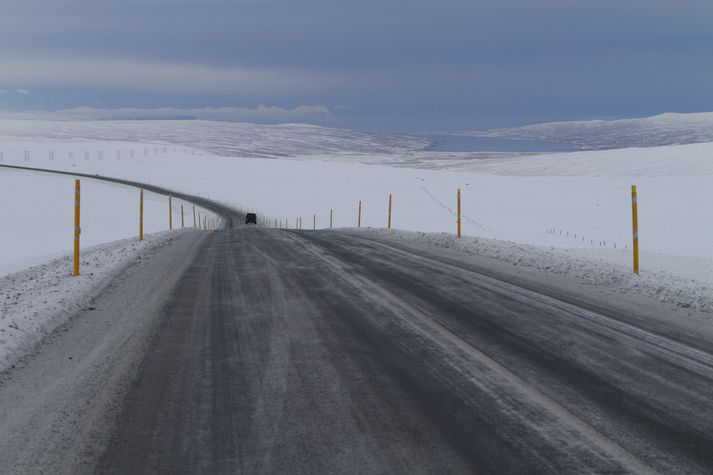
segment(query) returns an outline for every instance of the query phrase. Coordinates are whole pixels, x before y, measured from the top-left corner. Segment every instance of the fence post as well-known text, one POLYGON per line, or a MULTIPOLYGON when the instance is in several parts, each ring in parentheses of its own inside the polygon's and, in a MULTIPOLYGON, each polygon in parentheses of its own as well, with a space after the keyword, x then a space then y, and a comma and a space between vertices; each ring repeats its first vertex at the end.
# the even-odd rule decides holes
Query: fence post
POLYGON ((193 218, 194 228, 198 227, 197 226, 196 221, 196 214, 195 205, 192 205, 193 209, 193 218))
POLYGON ((143 222, 144 200, 144 190, 145 189, 141 188, 140 193, 140 241, 144 240, 143 239, 143 222))
POLYGON ((391 229, 392 217, 392 196, 393 195, 389 194, 388 213, 388 227, 389 231, 391 229))
POLYGON ((73 276, 80 276, 80 237, 81 233, 80 212, 80 179, 75 179, 75 212, 74 221, 75 225, 74 230, 74 249, 73 276))
POLYGON ((457 235, 460 240, 461 237, 461 190, 462 189, 458 188, 457 197, 457 235))
POLYGON ((182 203, 181 206, 181 227, 184 228, 184 207, 182 203))
POLYGON ((330 209, 330 229, 332 229, 333 225, 333 211, 334 210, 330 209))
POLYGON ((169 230, 172 230, 172 198, 170 194, 169 194, 168 198, 169 210, 169 230))
POLYGON ((361 226, 361 218, 362 208, 362 204, 361 200, 359 200, 358 209, 358 228, 362 227, 361 226))
POLYGON ((633 235, 633 267, 634 273, 639 274, 639 252, 638 207, 637 192, 636 185, 632 185, 631 193, 632 199, 632 213, 633 235))
POLYGON ((313 230, 316 230, 316 214, 314 214, 313 217, 313 230))

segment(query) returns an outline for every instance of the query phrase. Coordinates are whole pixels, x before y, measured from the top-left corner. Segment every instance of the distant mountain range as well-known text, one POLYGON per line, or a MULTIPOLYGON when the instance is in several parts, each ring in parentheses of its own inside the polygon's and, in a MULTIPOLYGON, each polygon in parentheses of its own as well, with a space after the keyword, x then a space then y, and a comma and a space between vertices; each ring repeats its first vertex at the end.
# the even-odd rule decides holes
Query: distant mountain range
POLYGON ((628 119, 555 122, 537 124, 513 128, 494 129, 485 131, 463 132, 455 135, 474 137, 484 137, 517 140, 534 140, 573 145, 584 150, 594 150, 639 147, 647 147, 708 142, 713 142, 713 113, 667 113, 651 117, 628 119))
POLYGON ((522 147, 487 149, 488 144, 460 150, 441 150, 433 147, 435 138, 363 133, 354 130, 295 123, 271 125, 203 120, 31 120, 0 118, 0 137, 63 140, 94 140, 170 144, 198 149, 221 156, 277 158, 284 157, 317 157, 401 166, 435 168, 451 168, 470 161, 528 155, 534 153, 563 151, 567 148, 543 148, 538 142, 570 145, 575 150, 599 150, 713 142, 713 113, 699 113, 683 114, 670 113, 647 118, 559 122, 545 123, 518 127, 450 134, 451 138, 490 141, 521 141, 522 147))

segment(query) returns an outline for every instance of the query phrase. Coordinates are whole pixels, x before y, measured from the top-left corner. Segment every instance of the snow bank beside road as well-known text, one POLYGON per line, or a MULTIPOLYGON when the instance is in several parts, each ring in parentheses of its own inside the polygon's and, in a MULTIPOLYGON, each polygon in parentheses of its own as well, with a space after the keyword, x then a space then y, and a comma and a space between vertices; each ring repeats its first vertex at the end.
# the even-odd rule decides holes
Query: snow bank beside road
POLYGON ((562 275, 579 283, 603 286, 620 293, 640 295, 654 298, 686 308, 693 308, 704 311, 713 309, 713 259, 697 259, 649 253, 642 253, 642 274, 637 276, 631 271, 631 254, 623 251, 549 248, 467 236, 459 240, 454 234, 417 232, 368 228, 352 231, 399 239, 434 247, 453 249, 468 255, 478 255, 497 259, 508 263, 562 275))
POLYGON ((19 352, 30 347, 80 311, 90 306, 92 300, 99 292, 132 263, 139 259, 148 259, 156 250, 193 231, 164 232, 146 235, 143 242, 135 238, 122 240, 85 249, 81 257, 81 276, 71 277, 72 255, 66 256, 20 272, 0 277, 0 372, 10 365, 19 352))

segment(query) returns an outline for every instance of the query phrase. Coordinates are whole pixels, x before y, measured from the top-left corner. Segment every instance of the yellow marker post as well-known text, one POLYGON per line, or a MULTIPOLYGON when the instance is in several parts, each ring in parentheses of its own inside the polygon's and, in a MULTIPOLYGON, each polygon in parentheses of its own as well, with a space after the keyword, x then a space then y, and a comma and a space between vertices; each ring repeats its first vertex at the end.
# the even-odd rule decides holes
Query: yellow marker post
POLYGON ((393 195, 389 194, 388 213, 388 229, 391 229, 392 215, 392 196, 393 195))
POLYGON ((330 209, 330 229, 332 229, 333 225, 333 211, 334 210, 330 209))
POLYGON ((639 274, 639 258, 638 213, 638 207, 637 192, 636 185, 632 185, 631 193, 632 199, 632 213, 633 235, 633 261, 634 273, 639 274))
POLYGON ((168 198, 169 208, 169 230, 172 230, 172 199, 170 194, 168 198))
POLYGON ((196 221, 196 214, 195 205, 193 205, 193 218, 194 228, 198 227, 197 226, 196 221))
POLYGON ((360 229, 361 223, 362 203, 359 199, 358 210, 358 226, 360 229))
POLYGON ((461 237, 461 192, 460 188, 458 188, 457 195, 457 235, 460 240, 461 237))
POLYGON ((81 233, 80 220, 80 179, 75 179, 75 209, 74 224, 75 222, 74 231, 74 257, 73 276, 80 276, 80 237, 81 233))
POLYGON ((181 227, 184 228, 184 207, 185 206, 181 205, 181 227))
POLYGON ((144 200, 144 192, 143 188, 141 188, 140 193, 140 221, 139 225, 140 229, 140 241, 144 240, 143 239, 143 222, 144 200))

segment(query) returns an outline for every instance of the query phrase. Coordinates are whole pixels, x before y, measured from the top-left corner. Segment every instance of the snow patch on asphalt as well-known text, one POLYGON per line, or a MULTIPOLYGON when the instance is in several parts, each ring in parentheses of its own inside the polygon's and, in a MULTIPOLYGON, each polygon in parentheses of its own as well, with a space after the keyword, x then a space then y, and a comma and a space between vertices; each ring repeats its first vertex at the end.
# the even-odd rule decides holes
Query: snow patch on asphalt
MULTIPOLYGON (((362 228, 357 231, 373 235, 402 240, 431 247, 451 249, 467 254, 493 258, 512 264, 561 275, 580 283, 601 286, 622 294, 631 294, 649 297, 685 308, 692 308, 703 311, 713 311, 713 261, 709 259, 698 259, 643 252, 641 275, 635 275, 631 268, 631 253, 623 251, 579 249, 566 249, 528 245, 504 241, 467 236, 458 239, 454 234, 418 232, 377 228, 362 228)), ((358 229, 349 229, 355 233, 358 229)))
POLYGON ((135 238, 121 240, 84 249, 81 255, 81 276, 72 277, 72 258, 69 254, 46 263, 15 273, 0 277, 0 371, 6 369, 22 353, 69 319, 83 310, 92 310, 91 303, 101 290, 133 263, 150 258, 155 250, 169 244, 178 237, 193 230, 170 231, 146 235, 143 242, 135 238))

